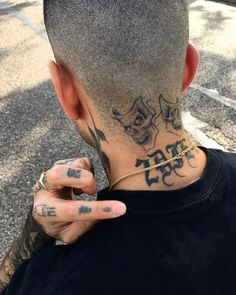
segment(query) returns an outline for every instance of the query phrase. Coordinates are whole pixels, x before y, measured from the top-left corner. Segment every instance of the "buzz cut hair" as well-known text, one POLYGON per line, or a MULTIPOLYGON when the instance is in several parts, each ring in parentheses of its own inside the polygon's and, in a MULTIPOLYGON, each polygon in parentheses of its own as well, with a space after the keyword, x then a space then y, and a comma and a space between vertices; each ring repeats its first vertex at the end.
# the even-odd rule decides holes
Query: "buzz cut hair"
POLYGON ((114 106, 124 106, 141 96, 150 101, 157 102, 160 93, 171 102, 181 95, 181 91, 186 53, 189 37, 188 0, 61 0, 44 0, 44 20, 50 43, 57 63, 66 65, 72 73, 80 82, 82 86, 101 112, 106 113, 114 106))

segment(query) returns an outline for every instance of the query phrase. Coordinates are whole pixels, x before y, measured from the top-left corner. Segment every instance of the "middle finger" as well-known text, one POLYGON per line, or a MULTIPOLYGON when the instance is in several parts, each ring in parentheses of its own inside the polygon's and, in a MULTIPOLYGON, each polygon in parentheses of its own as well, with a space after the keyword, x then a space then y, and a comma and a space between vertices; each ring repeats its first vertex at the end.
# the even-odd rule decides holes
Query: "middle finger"
POLYGON ((95 194, 96 192, 96 181, 91 171, 85 169, 77 168, 76 169, 74 165, 60 165, 52 167, 50 170, 47 171, 46 176, 46 180, 49 187, 55 189, 60 189, 66 186, 67 187, 71 187, 75 188, 82 189, 83 192, 89 194, 95 194))

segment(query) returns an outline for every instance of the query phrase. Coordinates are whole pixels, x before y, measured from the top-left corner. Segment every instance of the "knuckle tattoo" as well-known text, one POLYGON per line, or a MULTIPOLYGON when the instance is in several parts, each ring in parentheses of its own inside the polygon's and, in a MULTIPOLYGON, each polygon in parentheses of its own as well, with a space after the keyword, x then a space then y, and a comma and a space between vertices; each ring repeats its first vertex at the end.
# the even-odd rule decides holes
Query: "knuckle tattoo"
POLYGON ((38 204, 40 205, 35 205, 33 209, 33 214, 34 216, 45 217, 55 217, 57 216, 56 212, 56 208, 55 207, 51 207, 46 204, 38 204))
POLYGON ((75 169, 69 168, 67 172, 67 176, 70 178, 74 178, 79 179, 81 178, 81 170, 79 169, 75 169))
POLYGON ((102 211, 107 213, 111 212, 111 208, 109 207, 105 207, 101 209, 103 210, 102 211))

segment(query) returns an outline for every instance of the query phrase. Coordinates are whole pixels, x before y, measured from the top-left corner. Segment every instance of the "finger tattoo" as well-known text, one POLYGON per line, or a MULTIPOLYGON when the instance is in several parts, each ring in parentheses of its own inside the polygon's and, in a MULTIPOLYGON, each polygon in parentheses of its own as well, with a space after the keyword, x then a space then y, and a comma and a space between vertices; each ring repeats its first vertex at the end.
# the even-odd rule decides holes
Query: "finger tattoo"
POLYGON ((43 217, 48 217, 57 216, 56 213, 56 208, 54 207, 50 207, 46 205, 48 204, 42 204, 34 206, 33 213, 35 215, 37 215, 43 217))
POLYGON ((75 178, 79 179, 81 176, 81 170, 77 170, 70 168, 69 167, 67 174, 68 177, 71 178, 75 178))
POLYGON ((102 209, 102 211, 107 212, 111 212, 111 208, 110 207, 106 207, 102 209))
POLYGON ((79 209, 79 214, 88 214, 92 212, 92 208, 90 207, 85 206, 81 206, 79 209))

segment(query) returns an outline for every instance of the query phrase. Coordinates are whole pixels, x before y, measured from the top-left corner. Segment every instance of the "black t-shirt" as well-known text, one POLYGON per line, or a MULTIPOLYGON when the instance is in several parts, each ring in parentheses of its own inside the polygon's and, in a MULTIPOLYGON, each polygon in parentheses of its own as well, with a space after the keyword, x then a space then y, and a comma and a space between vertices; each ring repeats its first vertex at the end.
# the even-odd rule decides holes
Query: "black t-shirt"
POLYGON ((120 218, 101 221, 94 229, 87 233, 74 245, 64 246, 51 246, 23 264, 16 272, 7 289, 5 295, 63 295, 92 295, 97 294, 128 295, 176 295, 180 294, 195 295, 223 295, 236 294, 236 154, 228 153, 211 149, 204 149, 208 155, 207 164, 201 179, 180 190, 170 191, 133 191, 117 190, 110 192, 106 189, 98 193, 98 200, 115 199, 123 201, 127 206, 127 213, 120 218))

